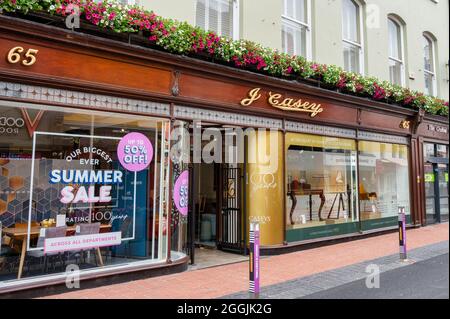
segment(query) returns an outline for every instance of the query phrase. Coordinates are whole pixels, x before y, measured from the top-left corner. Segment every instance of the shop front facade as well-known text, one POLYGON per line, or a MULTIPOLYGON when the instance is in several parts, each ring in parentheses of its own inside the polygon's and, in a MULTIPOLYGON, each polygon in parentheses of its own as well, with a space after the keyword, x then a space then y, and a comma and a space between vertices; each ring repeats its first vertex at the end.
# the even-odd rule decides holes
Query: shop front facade
MULTIPOLYGON (((448 220, 448 119, 397 106, 346 95, 306 83, 274 78, 188 57, 182 57, 119 41, 2 16, 0 20, 0 93, 0 220, 2 228, 2 255, 0 259, 0 292, 65 282, 66 266, 79 266, 81 279, 188 263, 198 241, 211 242, 216 248, 246 254, 249 223, 260 222, 263 252, 315 242, 397 228, 399 206, 405 208, 409 225, 417 227, 448 220), (200 124, 202 132, 215 131, 226 135, 231 129, 246 131, 242 151, 237 151, 230 161, 173 162, 173 128, 182 125, 189 134, 200 124), (127 165, 127 158, 147 165, 127 165), (275 166, 262 163, 263 153, 275 166), (130 134, 138 136, 136 145, 130 142, 130 134), (82 238, 92 243, 84 245, 73 238, 82 238), (50 230, 63 227, 63 234, 50 230)), ((208 141, 200 141, 203 150, 208 141)))

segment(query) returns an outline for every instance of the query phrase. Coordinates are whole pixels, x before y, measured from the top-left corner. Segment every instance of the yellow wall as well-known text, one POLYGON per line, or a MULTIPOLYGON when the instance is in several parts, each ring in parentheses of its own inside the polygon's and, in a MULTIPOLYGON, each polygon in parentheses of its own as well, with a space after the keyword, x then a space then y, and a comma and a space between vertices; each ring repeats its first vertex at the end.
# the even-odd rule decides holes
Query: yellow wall
POLYGON ((248 141, 248 152, 251 152, 255 148, 258 156, 254 156, 255 160, 254 163, 248 163, 247 206, 247 210, 249 217, 249 221, 256 220, 260 220, 260 231, 261 245, 265 246, 272 245, 282 244, 284 237, 284 199, 285 201, 284 186, 283 135, 281 132, 256 133, 249 136, 248 141), (277 167, 271 170, 261 159, 264 153, 271 153, 271 163, 277 167), (269 138, 270 134, 274 134, 272 138, 269 138), (265 134, 265 140, 262 134, 265 134))

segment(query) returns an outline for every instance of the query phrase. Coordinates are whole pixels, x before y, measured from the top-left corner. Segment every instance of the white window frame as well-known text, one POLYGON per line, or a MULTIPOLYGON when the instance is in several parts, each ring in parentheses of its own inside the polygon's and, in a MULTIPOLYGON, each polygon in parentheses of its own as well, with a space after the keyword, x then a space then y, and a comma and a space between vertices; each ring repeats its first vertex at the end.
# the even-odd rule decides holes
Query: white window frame
POLYGON ((433 72, 426 70, 425 66, 425 64, 423 68, 424 74, 431 75, 433 88, 432 87, 432 92, 428 92, 433 96, 437 96, 437 81, 436 62, 435 41, 433 37, 428 34, 429 33, 423 32, 423 37, 430 42, 431 46, 431 57, 430 57, 432 60, 433 72))
MULTIPOLYGON (((359 19, 358 23, 360 38, 360 43, 355 42, 351 40, 345 39, 344 36, 343 27, 344 25, 341 21, 342 25, 342 42, 359 48, 359 57, 360 57, 359 61, 360 67, 359 65, 361 75, 365 75, 365 63, 364 34, 364 16, 363 4, 358 0, 349 0, 352 1, 357 5, 359 13, 359 19)), ((342 11, 343 13, 343 9, 342 7, 342 11)), ((342 52, 344 51, 342 48, 342 52)))
MULTIPOLYGON (((232 39, 235 40, 239 40, 240 36, 240 0, 226 0, 232 2, 232 39)), ((205 2, 205 25, 201 26, 204 30, 208 30, 209 28, 209 16, 208 12, 209 12, 210 1, 219 1, 217 0, 204 0, 205 2)), ((219 14, 218 19, 218 25, 221 26, 221 17, 219 14)), ((196 7, 195 11, 197 8, 198 0, 195 3, 196 7)), ((219 36, 222 36, 221 32, 217 32, 219 36)))
POLYGON ((139 0, 120 0, 120 2, 124 5, 137 5, 139 4, 139 0))
MULTIPOLYGON (((306 30, 306 54, 305 58, 308 60, 312 60, 312 22, 311 24, 312 19, 311 0, 306 0, 306 23, 288 16, 286 14, 286 0, 283 0, 282 27, 286 24, 290 26, 297 27, 298 29, 305 28, 306 30)), ((294 46, 293 50, 295 55, 301 55, 300 52, 296 52, 296 47, 294 46)), ((296 2, 294 2, 294 12, 295 10, 296 2)), ((284 47, 283 50, 287 54, 287 49, 286 51, 284 47)))
MULTIPOLYGON (((405 87, 406 83, 406 76, 405 59, 405 55, 404 34, 404 25, 396 18, 392 16, 388 16, 388 22, 390 20, 396 24, 400 29, 400 39, 397 41, 400 41, 401 59, 400 61, 398 58, 393 57, 388 54, 388 59, 390 60, 401 64, 401 81, 400 85, 405 87)), ((388 38, 390 42, 390 40, 389 35, 388 33, 388 38)))

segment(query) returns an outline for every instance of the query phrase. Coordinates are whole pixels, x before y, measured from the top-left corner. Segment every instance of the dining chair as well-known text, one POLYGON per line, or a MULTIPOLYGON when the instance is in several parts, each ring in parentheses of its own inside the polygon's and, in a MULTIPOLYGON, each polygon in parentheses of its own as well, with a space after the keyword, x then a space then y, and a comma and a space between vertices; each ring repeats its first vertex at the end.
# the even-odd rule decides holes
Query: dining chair
MULTIPOLYGON (((100 223, 98 222, 96 223, 88 223, 80 224, 77 226, 77 230, 75 234, 76 236, 87 235, 96 234, 100 233, 100 223)), ((84 250, 78 250, 70 253, 70 256, 74 256, 76 260, 80 259, 80 262, 82 258, 85 264, 86 262, 86 253, 92 251, 94 255, 95 259, 96 265, 98 265, 97 254, 96 256, 96 251, 97 247, 92 249, 84 250)))
MULTIPOLYGON (((40 250, 34 250, 27 252, 27 256, 39 260, 39 264, 42 265, 42 260, 44 264, 43 267, 43 273, 46 273, 48 269, 47 264, 48 266, 48 259, 51 259, 53 270, 55 270, 55 257, 59 258, 63 270, 65 265, 65 261, 63 257, 64 254, 60 252, 45 253, 43 249, 46 239, 53 238, 65 237, 67 232, 67 226, 62 226, 60 227, 56 227, 44 228, 45 230, 43 236, 39 236, 36 248, 43 248, 40 250)), ((22 244, 26 244, 25 242, 22 244)))

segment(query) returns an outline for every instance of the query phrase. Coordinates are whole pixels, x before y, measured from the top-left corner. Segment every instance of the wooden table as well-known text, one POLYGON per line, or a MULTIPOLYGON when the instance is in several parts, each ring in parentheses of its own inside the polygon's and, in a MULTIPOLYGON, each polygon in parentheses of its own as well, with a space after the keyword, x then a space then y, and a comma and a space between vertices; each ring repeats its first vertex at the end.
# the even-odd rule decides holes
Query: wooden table
POLYGON ((319 196, 321 200, 321 202, 318 214, 320 222, 324 220, 321 216, 322 209, 325 203, 325 198, 323 189, 297 189, 295 190, 290 190, 288 193, 292 201, 292 206, 290 212, 290 219, 291 225, 295 224, 292 217, 296 207, 297 203, 296 195, 297 196, 309 196, 310 218, 310 222, 312 219, 312 196, 315 195, 319 196))
MULTIPOLYGON (((26 239, 28 235, 28 228, 23 228, 3 228, 3 234, 8 236, 15 240, 18 240, 22 242, 19 267, 18 272, 18 279, 22 278, 23 267, 25 259, 27 248, 26 239)), ((34 238, 39 237, 40 231, 42 227, 31 227, 30 232, 30 238, 34 238)), ((99 261, 100 265, 103 266, 103 262, 99 248, 96 248, 97 254, 99 261)), ((75 233, 76 229, 76 225, 67 227, 67 233, 75 233)), ((99 226, 101 230, 111 228, 111 225, 103 225, 103 224, 99 226)))

